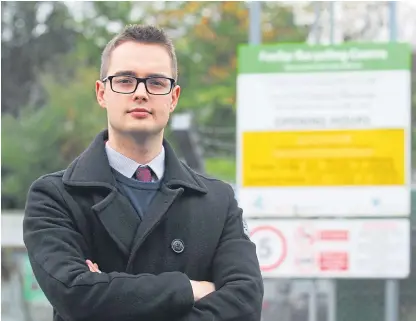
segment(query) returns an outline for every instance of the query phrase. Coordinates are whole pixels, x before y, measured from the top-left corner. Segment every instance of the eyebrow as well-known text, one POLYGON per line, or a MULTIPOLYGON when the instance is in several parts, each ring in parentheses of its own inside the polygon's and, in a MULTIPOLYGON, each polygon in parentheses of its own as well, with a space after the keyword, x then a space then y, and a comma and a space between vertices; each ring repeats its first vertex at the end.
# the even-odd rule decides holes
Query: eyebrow
POLYGON ((121 70, 123 71, 118 71, 113 74, 115 76, 136 76, 136 73, 132 71, 126 70, 121 70))
MULTIPOLYGON (((137 77, 137 75, 134 71, 128 70, 121 70, 123 71, 118 71, 114 73, 114 76, 130 76, 137 77)), ((152 74, 147 74, 146 77, 165 77, 170 78, 170 77, 164 74, 160 73, 150 73, 152 74)))

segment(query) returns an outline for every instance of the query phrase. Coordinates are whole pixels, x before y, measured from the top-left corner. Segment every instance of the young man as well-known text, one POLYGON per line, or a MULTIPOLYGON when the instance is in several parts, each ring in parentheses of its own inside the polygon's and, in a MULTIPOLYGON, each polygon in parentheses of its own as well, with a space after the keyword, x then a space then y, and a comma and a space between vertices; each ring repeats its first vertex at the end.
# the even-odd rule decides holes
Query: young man
POLYGON ((103 53, 100 80, 96 82, 96 94, 99 105, 107 111, 109 129, 100 133, 86 150, 65 170, 43 176, 33 183, 28 194, 24 223, 24 239, 35 275, 42 289, 54 308, 54 321, 118 321, 260 321, 263 292, 263 284, 254 245, 246 234, 242 217, 242 211, 237 205, 232 188, 221 181, 200 175, 181 162, 163 136, 170 115, 177 105, 181 90, 177 83, 177 64, 173 45, 162 30, 155 27, 134 25, 128 27, 108 43, 103 53))

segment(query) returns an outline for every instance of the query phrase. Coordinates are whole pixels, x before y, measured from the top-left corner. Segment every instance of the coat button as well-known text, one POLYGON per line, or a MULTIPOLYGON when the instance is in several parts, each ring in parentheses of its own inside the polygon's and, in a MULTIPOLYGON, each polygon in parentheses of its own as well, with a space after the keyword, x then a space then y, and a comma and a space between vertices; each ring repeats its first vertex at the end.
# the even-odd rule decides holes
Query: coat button
POLYGON ((179 239, 176 239, 172 241, 171 246, 172 250, 176 253, 182 253, 184 250, 184 245, 183 241, 179 239))

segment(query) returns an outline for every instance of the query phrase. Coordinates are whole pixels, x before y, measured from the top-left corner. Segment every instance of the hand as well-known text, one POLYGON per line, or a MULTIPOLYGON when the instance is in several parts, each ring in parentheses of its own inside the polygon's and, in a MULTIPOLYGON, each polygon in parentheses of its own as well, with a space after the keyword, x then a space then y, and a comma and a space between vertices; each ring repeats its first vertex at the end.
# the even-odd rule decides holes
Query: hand
POLYGON ((97 264, 92 262, 91 260, 86 260, 86 262, 91 272, 100 273, 101 273, 97 264))
POLYGON ((194 300, 197 301, 201 299, 207 295, 215 291, 215 286, 213 283, 205 281, 195 281, 191 280, 191 285, 193 290, 194 296, 194 300))
MULTIPOLYGON (((215 286, 212 282, 202 281, 195 281, 191 280, 191 285, 193 290, 194 296, 194 300, 197 301, 201 299, 207 295, 215 291, 215 286)), ((90 260, 86 260, 86 262, 91 272, 98 273, 102 273, 99 269, 98 265, 90 260)))

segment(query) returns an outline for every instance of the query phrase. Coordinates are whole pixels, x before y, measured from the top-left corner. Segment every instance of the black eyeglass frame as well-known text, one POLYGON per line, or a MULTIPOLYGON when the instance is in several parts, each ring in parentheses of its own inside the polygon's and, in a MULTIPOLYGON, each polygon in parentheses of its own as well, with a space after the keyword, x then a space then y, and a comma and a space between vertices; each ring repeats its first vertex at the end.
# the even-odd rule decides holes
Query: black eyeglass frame
POLYGON ((161 76, 154 76, 142 78, 131 76, 133 75, 111 75, 113 76, 108 76, 101 80, 104 84, 105 83, 109 80, 111 90, 114 92, 122 94, 130 94, 134 93, 137 89, 140 83, 144 83, 146 91, 150 94, 153 95, 166 95, 170 94, 173 88, 176 84, 176 81, 172 78, 161 76), (160 79, 160 78, 169 80, 171 84, 170 83, 170 87, 169 92, 162 94, 155 94, 149 91, 147 87, 147 80, 152 79, 160 79), (116 77, 129 77, 133 79, 136 79, 136 85, 134 89, 130 92, 120 92, 113 89, 113 86, 112 79, 116 77))

